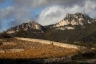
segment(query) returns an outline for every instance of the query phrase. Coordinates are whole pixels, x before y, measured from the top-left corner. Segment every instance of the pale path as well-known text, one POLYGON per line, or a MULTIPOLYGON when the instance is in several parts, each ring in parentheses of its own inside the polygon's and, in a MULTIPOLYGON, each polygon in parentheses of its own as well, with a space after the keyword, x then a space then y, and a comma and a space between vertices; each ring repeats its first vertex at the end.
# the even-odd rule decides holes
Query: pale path
POLYGON ((63 43, 51 41, 47 40, 37 39, 29 38, 25 38, 15 37, 16 39, 21 40, 29 41, 36 42, 44 44, 50 44, 58 46, 67 48, 71 48, 79 50, 81 49, 85 49, 86 47, 76 45, 63 43))

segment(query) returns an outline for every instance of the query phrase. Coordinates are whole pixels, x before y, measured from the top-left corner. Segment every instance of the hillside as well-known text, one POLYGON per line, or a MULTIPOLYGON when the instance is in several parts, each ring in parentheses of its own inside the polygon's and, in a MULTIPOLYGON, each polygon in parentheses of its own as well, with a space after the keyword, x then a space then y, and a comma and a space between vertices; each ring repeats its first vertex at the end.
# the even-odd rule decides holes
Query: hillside
MULTIPOLYGON (((89 62, 93 61, 91 62, 96 63, 95 59, 93 58, 96 58, 96 49, 92 49, 92 48, 90 49, 86 48, 82 48, 82 50, 77 49, 73 48, 70 47, 74 45, 70 44, 70 46, 67 46, 70 48, 64 47, 63 48, 62 45, 65 45, 63 42, 61 45, 61 46, 60 46, 56 45, 55 44, 54 46, 55 42, 52 44, 48 44, 45 42, 41 40, 42 41, 37 42, 34 41, 34 39, 24 38, 2 38, 4 39, 0 39, 0 63, 6 63, 4 64, 9 63, 7 64, 14 63, 12 64, 16 63, 15 64, 21 63, 30 64, 45 64, 50 63, 48 64, 58 63, 56 64, 61 63, 59 64, 63 63, 67 64, 66 63, 72 64, 77 63, 78 60, 82 62, 85 60, 85 62, 91 63, 89 62), (40 43, 43 42, 45 43, 40 43)), ((48 41, 47 39, 46 41, 48 41)), ((75 44, 74 46, 76 46, 75 44)), ((38 39, 37 40, 35 39, 37 41, 38 39)))
POLYGON ((78 53, 78 50, 77 49, 69 48, 68 48, 57 46, 50 44, 43 44, 39 42, 35 42, 26 40, 22 40, 14 38, 7 38, 5 39, 0 39, 0 59, 35 59, 50 58, 54 58, 63 57, 76 54, 78 53), (71 51, 68 51, 69 50, 71 51))
POLYGON ((96 38, 95 39, 96 35, 95 37, 96 27, 95 29, 96 25, 96 20, 91 18, 86 14, 84 13, 85 14, 79 13, 75 13, 77 14, 67 14, 66 17, 59 22, 55 24, 46 26, 43 26, 33 21, 32 23, 32 21, 27 23, 24 23, 15 27, 13 27, 7 30, 6 33, 12 35, 14 37, 23 37, 34 38, 43 39, 56 41, 65 42, 95 42, 96 38))

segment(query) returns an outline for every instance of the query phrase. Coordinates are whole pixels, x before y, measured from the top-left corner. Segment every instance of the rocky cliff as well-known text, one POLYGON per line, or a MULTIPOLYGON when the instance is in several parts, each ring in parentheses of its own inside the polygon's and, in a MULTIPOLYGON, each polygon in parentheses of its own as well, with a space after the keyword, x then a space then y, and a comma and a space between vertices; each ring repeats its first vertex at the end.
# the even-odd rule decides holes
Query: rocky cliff
POLYGON ((67 14, 65 18, 59 22, 53 25, 53 27, 55 27, 58 31, 58 29, 62 30, 69 29, 74 29, 76 25, 81 25, 82 26, 86 24, 90 24, 94 22, 96 22, 96 20, 95 20, 91 18, 86 14, 84 13, 85 14, 79 13, 75 13, 77 14, 67 14))
POLYGON ((30 29, 41 30, 42 30, 42 25, 39 24, 33 21, 31 21, 27 23, 24 23, 15 27, 13 27, 7 30, 7 33, 10 34, 17 32, 21 30, 25 30, 26 31, 30 29))
POLYGON ((7 32, 8 34, 11 34, 20 31, 20 30, 25 30, 26 31, 30 29, 35 29, 35 30, 42 30, 42 31, 45 31, 47 28, 48 30, 52 29, 53 30, 55 29, 55 30, 66 30, 67 29, 67 30, 74 30, 76 28, 76 26, 81 26, 82 28, 87 27, 85 25, 87 25, 87 24, 92 24, 92 23, 96 22, 96 20, 91 18, 87 14, 84 13, 83 15, 82 13, 69 14, 69 13, 65 16, 65 18, 61 20, 60 22, 57 23, 52 25, 49 25, 49 26, 43 26, 33 21, 31 21, 27 23, 24 23, 15 27, 8 29, 7 32), (49 27, 51 27, 49 28, 49 27), (43 29, 43 28, 45 28, 43 29), (45 29, 45 30, 44 29, 45 29))

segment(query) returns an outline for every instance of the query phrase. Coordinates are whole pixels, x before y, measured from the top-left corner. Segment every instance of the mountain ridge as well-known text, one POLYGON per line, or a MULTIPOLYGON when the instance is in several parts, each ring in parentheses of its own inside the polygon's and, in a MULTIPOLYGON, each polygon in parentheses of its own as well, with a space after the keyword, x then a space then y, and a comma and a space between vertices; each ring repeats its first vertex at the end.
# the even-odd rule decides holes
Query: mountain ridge
POLYGON ((96 20, 89 17, 87 14, 84 13, 83 15, 82 13, 76 13, 76 14, 67 14, 66 17, 62 20, 54 25, 53 27, 62 27, 62 28, 58 28, 58 29, 65 30, 65 29, 74 29, 75 27, 74 26, 76 26, 76 25, 80 25, 83 26, 84 24, 91 24, 91 23, 96 22, 96 20), (66 27, 65 28, 61 26, 68 26, 68 25, 72 25, 67 28, 66 27), (73 27, 72 26, 73 26, 73 27))
POLYGON ((21 24, 21 25, 16 26, 11 28, 7 30, 7 33, 10 34, 17 32, 21 30, 25 30, 26 31, 30 29, 42 30, 42 25, 39 25, 41 24, 34 22, 36 21, 29 21, 31 22, 21 24))
MULTIPOLYGON (((94 35, 94 32, 96 32, 96 27, 95 29, 96 25, 96 20, 91 18, 86 14, 84 13, 85 14, 80 13, 77 13, 73 14, 67 14, 64 19, 59 22, 58 23, 46 26, 42 26, 42 25, 33 21, 27 22, 29 23, 24 23, 15 27, 13 27, 7 30, 6 33, 11 34, 18 37, 18 36, 21 37, 35 38, 42 39, 57 41, 82 41, 80 42, 84 41, 85 42, 87 38, 88 40, 89 36, 94 35)), ((95 36, 91 38, 90 36, 91 41, 88 42, 94 41, 91 39, 96 37, 96 36, 95 36)))
MULTIPOLYGON (((70 14, 68 13, 65 17, 65 19, 64 17, 62 21, 61 19, 61 21, 57 23, 52 25, 51 28, 56 28, 56 30, 61 30, 70 29, 74 29, 76 25, 80 25, 83 26, 85 24, 90 24, 94 22, 96 22, 96 20, 91 18, 86 14, 84 13, 85 14, 80 13, 70 14)), ((29 21, 31 22, 21 24, 21 25, 16 26, 18 27, 13 28, 15 27, 12 28, 15 29, 15 31, 23 30, 27 31, 25 30, 32 29, 41 30, 46 26, 43 26, 40 24, 34 21, 29 21)), ((9 31, 13 29, 11 28, 6 31, 9 31)), ((50 25, 49 24, 49 26, 50 26, 50 25)), ((10 33, 11 33, 11 32, 10 31, 10 33)))

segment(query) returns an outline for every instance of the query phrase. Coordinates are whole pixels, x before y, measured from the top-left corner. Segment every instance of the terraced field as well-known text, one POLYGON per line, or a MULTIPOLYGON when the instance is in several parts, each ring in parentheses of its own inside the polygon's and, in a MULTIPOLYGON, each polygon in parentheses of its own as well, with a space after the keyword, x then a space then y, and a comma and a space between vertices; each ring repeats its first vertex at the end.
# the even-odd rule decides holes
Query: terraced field
POLYGON ((18 40, 14 38, 8 38, 4 39, 0 39, 0 59, 36 59, 40 58, 38 59, 43 58, 55 58, 59 57, 70 56, 78 53, 79 52, 75 49, 66 48, 52 45, 53 44, 42 44, 38 42, 32 42, 28 41, 18 40))

